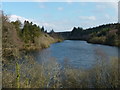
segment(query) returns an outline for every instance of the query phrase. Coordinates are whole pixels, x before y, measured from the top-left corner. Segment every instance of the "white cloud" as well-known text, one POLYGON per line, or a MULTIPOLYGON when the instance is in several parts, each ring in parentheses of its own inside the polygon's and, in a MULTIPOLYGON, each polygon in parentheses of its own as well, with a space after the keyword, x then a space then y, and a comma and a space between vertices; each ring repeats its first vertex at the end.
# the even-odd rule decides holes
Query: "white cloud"
POLYGON ((72 31, 73 30, 73 26, 72 28, 70 27, 67 29, 63 31, 72 31))
POLYGON ((50 30, 54 29, 55 25, 53 23, 47 22, 39 22, 40 27, 41 26, 44 26, 45 28, 46 29, 50 31, 50 30))
POLYGON ((106 19, 111 19, 109 15, 107 14, 105 14, 106 19))
POLYGON ((58 10, 61 11, 65 8, 62 7, 58 7, 58 10))
POLYGON ((22 24, 23 22, 24 24, 25 19, 26 20, 30 22, 33 22, 33 24, 36 24, 40 26, 44 26, 46 28, 44 29, 50 30, 54 28, 56 28, 56 27, 53 23, 41 21, 41 22, 34 19, 27 19, 27 18, 15 15, 11 15, 10 17, 9 15, 9 20, 12 21, 20 20, 22 24))
POLYGON ((37 3, 40 9, 41 8, 46 8, 46 4, 45 6, 44 2, 39 2, 41 3, 37 3))
POLYGON ((19 20, 23 23, 25 20, 29 21, 27 18, 15 15, 11 15, 9 19, 11 20, 9 21, 14 21, 19 20))
POLYGON ((96 9, 98 9, 100 11, 105 11, 103 10, 110 8, 114 8, 117 12, 118 8, 118 3, 116 2, 110 2, 106 3, 101 3, 96 5, 96 9))
POLYGON ((92 20, 92 21, 96 20, 96 17, 94 16, 80 16, 79 18, 83 20, 92 20))
POLYGON ((41 4, 40 7, 41 8, 45 8, 45 5, 41 4))
POLYGON ((112 6, 117 12, 118 10, 118 3, 117 2, 114 2, 110 3, 111 8, 112 6))
POLYGON ((66 1, 68 4, 72 4, 73 0, 66 0, 66 1))
POLYGON ((30 19, 23 17, 15 15, 10 15, 9 18, 10 21, 13 21, 20 20, 22 24, 23 24, 25 20, 30 22, 34 22, 33 23, 38 25, 40 24, 33 19, 30 19))

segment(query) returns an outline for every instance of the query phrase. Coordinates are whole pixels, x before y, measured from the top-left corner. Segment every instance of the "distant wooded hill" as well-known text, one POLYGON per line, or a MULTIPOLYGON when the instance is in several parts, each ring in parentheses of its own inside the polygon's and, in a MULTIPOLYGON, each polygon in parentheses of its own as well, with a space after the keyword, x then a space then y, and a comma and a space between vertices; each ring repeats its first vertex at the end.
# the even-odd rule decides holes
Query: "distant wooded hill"
POLYGON ((56 34, 65 39, 70 40, 86 40, 88 42, 99 44, 104 44, 114 46, 120 46, 120 41, 119 37, 120 31, 120 23, 115 23, 113 24, 108 24, 95 27, 86 29, 84 29, 80 27, 76 28, 78 27, 74 27, 72 31, 70 32, 56 32, 58 33, 52 32, 52 34, 56 34))

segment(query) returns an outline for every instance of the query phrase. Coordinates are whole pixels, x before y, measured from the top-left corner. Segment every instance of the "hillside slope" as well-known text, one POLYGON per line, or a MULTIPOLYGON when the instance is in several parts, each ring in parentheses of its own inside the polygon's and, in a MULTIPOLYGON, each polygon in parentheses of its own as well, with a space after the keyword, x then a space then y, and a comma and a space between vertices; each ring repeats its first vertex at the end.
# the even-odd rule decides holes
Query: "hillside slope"
POLYGON ((87 29, 85 29, 78 27, 77 29, 75 26, 71 32, 62 32, 56 33, 65 39, 70 40, 85 40, 90 43, 99 44, 104 44, 114 46, 119 46, 120 48, 120 41, 119 37, 120 31, 120 24, 118 23, 113 23, 115 24, 110 24, 102 25, 100 26, 87 29))
POLYGON ((49 35, 43 31, 41 31, 41 28, 35 24, 32 24, 32 22, 25 21, 24 25, 22 25, 23 27, 21 28, 21 24, 19 20, 14 22, 10 22, 7 16, 3 15, 2 16, 2 22, 3 26, 2 31, 2 50, 3 58, 10 60, 11 59, 15 59, 14 57, 19 55, 21 52, 22 51, 36 50, 37 48, 37 50, 49 47, 52 43, 58 42, 58 38, 54 38, 49 35))

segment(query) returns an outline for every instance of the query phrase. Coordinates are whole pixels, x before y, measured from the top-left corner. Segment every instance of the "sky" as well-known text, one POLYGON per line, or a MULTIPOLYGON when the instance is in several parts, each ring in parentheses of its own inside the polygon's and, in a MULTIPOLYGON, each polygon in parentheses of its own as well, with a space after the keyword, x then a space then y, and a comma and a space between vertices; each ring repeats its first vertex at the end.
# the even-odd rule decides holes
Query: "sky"
POLYGON ((25 19, 26 20, 31 21, 36 24, 40 26, 44 26, 44 28, 48 31, 52 30, 52 29, 57 32, 67 31, 71 31, 73 27, 81 27, 85 29, 87 28, 94 27, 99 25, 118 22, 118 7, 116 2, 2 2, 2 9, 4 12, 4 13, 8 15, 10 19, 10 21, 14 21, 18 19, 23 23, 25 19))

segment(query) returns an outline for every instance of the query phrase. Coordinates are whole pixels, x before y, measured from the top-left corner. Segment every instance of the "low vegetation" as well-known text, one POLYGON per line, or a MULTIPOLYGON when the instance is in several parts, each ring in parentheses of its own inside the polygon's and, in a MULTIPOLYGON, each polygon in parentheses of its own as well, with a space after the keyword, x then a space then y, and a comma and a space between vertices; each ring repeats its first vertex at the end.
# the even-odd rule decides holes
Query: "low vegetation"
POLYGON ((89 37, 88 42, 94 43, 98 43, 103 44, 114 46, 120 46, 119 33, 120 24, 114 24, 112 25, 111 23, 111 26, 102 28, 102 29, 96 32, 94 32, 90 34, 90 39, 89 37))
POLYGON ((92 68, 88 70, 80 69, 76 69, 69 67, 67 66, 69 65, 65 65, 65 67, 63 67, 59 64, 58 64, 54 58, 51 58, 50 61, 44 62, 42 64, 38 64, 31 56, 26 56, 24 60, 25 61, 20 62, 19 60, 14 61, 8 64, 3 65, 3 88, 118 88, 120 85, 120 83, 118 77, 119 76, 118 71, 118 61, 117 57, 116 59, 114 58, 110 60, 109 64, 102 60, 98 60, 99 62, 92 68))

